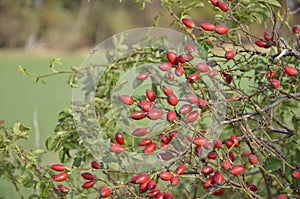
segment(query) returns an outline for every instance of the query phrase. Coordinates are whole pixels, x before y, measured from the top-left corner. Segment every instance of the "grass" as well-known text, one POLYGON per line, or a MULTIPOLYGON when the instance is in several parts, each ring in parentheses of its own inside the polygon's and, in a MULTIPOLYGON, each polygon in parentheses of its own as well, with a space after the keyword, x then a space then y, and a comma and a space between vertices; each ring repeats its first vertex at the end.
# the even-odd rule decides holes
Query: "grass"
MULTIPOLYGON (((34 82, 34 78, 21 74, 18 70, 18 65, 21 65, 29 71, 37 73, 50 73, 49 63, 52 58, 58 57, 62 59, 63 65, 63 69, 67 70, 71 66, 80 65, 88 51, 71 53, 53 52, 38 52, 34 51, 30 52, 20 51, 4 51, 0 51, 0 119, 4 120, 7 127, 11 127, 15 121, 19 121, 32 128, 30 132, 30 141, 21 144, 27 149, 33 149, 36 145, 40 148, 45 148, 45 140, 52 133, 57 121, 57 115, 64 107, 70 107, 72 94, 72 90, 66 82, 69 77, 66 75, 52 77, 45 79, 46 84, 34 82), (40 134, 40 140, 35 140, 35 130, 33 127, 33 118, 34 112, 37 116, 38 126, 40 134)), ((19 198, 12 186, 7 182, 3 181, 0 186, 0 197, 9 198, 19 198)), ((48 155, 46 162, 57 161, 56 157, 48 155)))

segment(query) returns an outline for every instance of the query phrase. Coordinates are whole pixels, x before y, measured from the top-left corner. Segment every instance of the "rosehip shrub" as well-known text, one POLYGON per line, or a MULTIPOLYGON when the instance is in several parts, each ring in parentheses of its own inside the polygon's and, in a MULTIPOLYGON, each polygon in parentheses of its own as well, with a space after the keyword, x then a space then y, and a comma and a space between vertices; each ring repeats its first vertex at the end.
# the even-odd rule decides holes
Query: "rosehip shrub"
MULTIPOLYGON (((0 122, 1 175, 9 179, 19 193, 21 186, 33 189, 34 193, 30 198, 178 198, 298 198, 300 194, 300 90, 299 62, 300 54, 299 24, 288 21, 290 15, 297 13, 289 10, 287 2, 281 3, 276 0, 263 1, 259 0, 248 1, 228 0, 192 1, 160 0, 162 9, 174 19, 170 22, 174 27, 180 29, 179 35, 183 35, 179 41, 174 31, 170 35, 166 29, 159 29, 162 37, 149 37, 148 32, 142 32, 143 39, 136 43, 131 43, 140 36, 129 32, 116 35, 103 43, 108 48, 103 49, 101 45, 91 52, 84 67, 72 67, 69 72, 56 68, 59 59, 51 60, 50 67, 53 71, 46 75, 33 74, 19 65, 19 71, 27 75, 42 78, 62 73, 71 74, 67 82, 75 89, 71 109, 66 109, 59 113, 55 131, 46 141, 46 150, 56 152, 61 163, 55 162, 49 165, 44 165, 40 156, 46 151, 40 150, 25 151, 18 142, 28 138, 30 129, 18 121, 12 128, 5 127, 4 120, 0 122), (196 15, 204 10, 211 10, 216 17, 202 19, 196 15), (97 57, 98 53, 104 56, 97 57)), ((148 0, 135 0, 145 6, 148 0)))

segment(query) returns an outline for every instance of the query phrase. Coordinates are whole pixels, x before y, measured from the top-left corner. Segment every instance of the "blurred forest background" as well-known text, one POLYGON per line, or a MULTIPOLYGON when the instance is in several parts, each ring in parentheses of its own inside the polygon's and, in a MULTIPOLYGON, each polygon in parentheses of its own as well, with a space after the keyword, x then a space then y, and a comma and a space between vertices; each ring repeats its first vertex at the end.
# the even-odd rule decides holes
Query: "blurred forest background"
MULTIPOLYGON (((170 22, 170 16, 160 7, 160 1, 156 0, 151 1, 149 0, 0 0, 0 48, 14 48, 35 49, 33 48, 71 50, 94 45, 115 33, 138 27, 152 26, 155 22, 155 17, 159 17, 159 26, 168 27, 170 22), (140 9, 141 3, 134 3, 139 1, 148 3, 144 11, 140 9), (157 13, 162 13, 158 16, 157 13)), ((207 21, 211 21, 214 14, 211 9, 203 9, 199 8, 200 12, 190 13, 194 20, 199 23, 207 21)), ((288 4, 290 11, 295 10, 300 6, 300 0, 288 0, 288 4)), ((299 21, 300 14, 293 16, 292 21, 299 21)), ((199 2, 203 2, 208 5, 209 0, 199 0, 199 2)), ((285 1, 281 0, 283 6, 285 1)))

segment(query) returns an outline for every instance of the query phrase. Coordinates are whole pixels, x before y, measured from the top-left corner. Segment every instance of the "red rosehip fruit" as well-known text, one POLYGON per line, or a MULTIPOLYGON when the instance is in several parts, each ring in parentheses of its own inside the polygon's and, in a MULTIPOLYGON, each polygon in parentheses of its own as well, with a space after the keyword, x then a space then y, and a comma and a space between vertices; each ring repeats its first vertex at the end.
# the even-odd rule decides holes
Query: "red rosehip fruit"
POLYGON ((137 136, 140 137, 144 136, 148 134, 148 132, 147 128, 138 128, 134 130, 132 134, 133 136, 137 136))
POLYGON ((156 93, 154 91, 150 90, 146 90, 146 96, 150 102, 154 102, 156 98, 156 93))
POLYGON ((177 105, 179 101, 177 96, 173 94, 171 94, 167 96, 167 101, 170 105, 175 106, 177 105))
POLYGON ((185 72, 183 68, 181 67, 177 67, 175 70, 175 72, 176 76, 181 77, 184 73, 185 72))
POLYGON ((259 47, 266 48, 268 46, 267 42, 266 42, 262 40, 259 40, 254 43, 259 47))
POLYGON ((149 76, 149 73, 147 72, 140 72, 142 73, 138 74, 137 79, 141 81, 142 81, 146 80, 149 76))
POLYGON ((60 172, 65 170, 65 166, 61 164, 52 164, 50 168, 55 171, 59 171, 60 172))
POLYGON ((213 4, 212 5, 216 7, 217 5, 218 7, 218 0, 211 0, 209 1, 213 4))
POLYGON ((180 182, 179 178, 175 176, 173 176, 170 180, 171 185, 173 186, 177 186, 180 182))
POLYGON ((184 18, 183 17, 182 22, 187 28, 194 28, 195 25, 193 20, 188 18, 184 18))
POLYGON ((258 162, 258 157, 256 155, 252 154, 248 156, 248 159, 249 163, 253 164, 257 164, 258 162))
POLYGON ((88 189, 93 187, 96 181, 92 180, 90 181, 88 181, 83 184, 82 185, 83 190, 84 189, 88 189))
POLYGON ((167 58, 170 63, 174 65, 178 65, 178 61, 177 54, 176 53, 172 51, 168 51, 167 54, 167 58))
POLYGON ((288 199, 288 197, 287 196, 283 194, 278 194, 280 195, 277 195, 275 199, 288 199))
POLYGON ((96 176, 88 172, 85 172, 80 175, 86 180, 95 180, 96 176))
POLYGON ((120 95, 119 98, 124 104, 131 105, 134 103, 134 98, 133 100, 132 96, 126 95, 120 95))
POLYGON ((224 161, 223 161, 221 165, 224 170, 228 170, 231 168, 231 164, 230 161, 226 160, 224 161))
POLYGON ((207 103, 206 102, 204 99, 199 99, 198 102, 198 106, 201 110, 202 109, 206 108, 207 103))
POLYGON ((60 190, 61 193, 67 194, 69 191, 68 187, 65 186, 61 184, 56 187, 60 190))
POLYGON ((224 176, 223 175, 220 171, 216 171, 213 178, 213 182, 219 185, 223 184, 224 180, 224 176))
POLYGON ((174 94, 173 91, 173 90, 170 86, 166 85, 164 85, 163 88, 162 88, 165 95, 168 96, 172 94, 174 94))
POLYGON ((167 71, 171 69, 172 68, 172 64, 169 62, 164 62, 159 65, 159 69, 163 71, 167 71))
POLYGON ((167 171, 162 171, 159 175, 160 178, 165 181, 168 181, 173 177, 175 176, 171 173, 167 171))
POLYGON ((210 23, 202 23, 201 26, 202 29, 206 31, 211 31, 215 30, 215 25, 214 25, 210 23))
POLYGON ((299 34, 300 30, 298 26, 296 25, 295 24, 292 28, 293 35, 294 34, 299 34))
POLYGON ((151 143, 145 147, 143 151, 145 155, 146 154, 147 155, 153 153, 156 149, 156 143, 151 143))
POLYGON ((111 143, 110 146, 109 150, 112 152, 117 153, 121 153, 125 151, 125 147, 119 144, 113 143, 111 143))
POLYGON ((225 54, 225 58, 229 60, 233 59, 235 55, 236 54, 232 51, 227 51, 225 54))
POLYGON ((179 113, 185 115, 191 112, 193 108, 190 104, 185 104, 181 106, 179 110, 179 113))
POLYGON ((91 163, 91 167, 94 169, 100 169, 100 163, 96 161, 92 161, 91 163))
POLYGON ((100 190, 100 195, 104 198, 109 197, 111 194, 111 189, 109 187, 105 187, 100 190))
POLYGON ((146 138, 144 139, 139 142, 139 146, 146 146, 150 144, 151 142, 152 144, 152 140, 150 138, 146 138))
POLYGON ((148 114, 148 118, 152 120, 157 120, 161 118, 163 116, 164 112, 162 110, 158 109, 153 109, 151 110, 150 110, 148 114))
POLYGON ((298 73, 297 69, 295 67, 291 66, 286 66, 284 69, 285 73, 290 76, 296 76, 298 73))
POLYGON ((268 79, 273 78, 275 77, 276 73, 276 71, 268 71, 265 77, 268 79))
POLYGON ((184 174, 185 170, 186 172, 186 168, 185 164, 182 164, 178 166, 175 171, 176 173, 176 174, 180 175, 184 174))
POLYGON ((117 132, 115 136, 115 139, 118 144, 123 145, 124 145, 124 135, 122 133, 118 132, 117 132))
POLYGON ((55 181, 60 182, 65 181, 68 177, 68 173, 67 172, 64 172, 60 173, 54 176, 53 177, 55 181))
POLYGON ((248 187, 250 190, 254 192, 258 190, 258 187, 257 186, 253 184, 249 184, 248 187))
POLYGON ((188 95, 186 99, 189 103, 194 104, 198 102, 198 98, 197 95, 196 95, 192 93, 188 95))
POLYGON ((221 25, 217 26, 215 28, 216 33, 222 35, 227 34, 229 30, 228 27, 221 25))
POLYGON ((270 33, 266 32, 264 32, 264 39, 269 42, 272 40, 272 35, 270 33))
POLYGON ((191 74, 187 77, 188 84, 189 83, 193 83, 199 80, 199 74, 195 73, 191 74))
POLYGON ((228 4, 226 2, 220 1, 218 2, 218 6, 222 11, 227 12, 229 9, 228 4))
POLYGON ((149 180, 147 183, 147 189, 150 190, 154 190, 155 189, 157 185, 155 180, 149 180))
POLYGON ((187 123, 192 123, 196 121, 199 117, 200 114, 198 110, 195 110, 191 112, 187 115, 186 120, 187 123))
POLYGON ((273 80, 270 82, 270 86, 274 89, 276 89, 280 86, 280 82, 277 80, 273 80))
POLYGON ((293 178, 298 179, 300 178, 300 171, 293 171, 292 174, 293 178))
POLYGON ((243 165, 237 165, 232 167, 231 172, 233 175, 237 175, 242 174, 245 170, 245 166, 243 165))
POLYGON ((209 67, 206 63, 202 62, 201 61, 198 65, 197 63, 196 69, 200 72, 208 72, 209 71, 209 67))
POLYGON ((170 122, 175 122, 175 121, 177 117, 177 115, 175 111, 169 111, 167 114, 167 120, 170 122))

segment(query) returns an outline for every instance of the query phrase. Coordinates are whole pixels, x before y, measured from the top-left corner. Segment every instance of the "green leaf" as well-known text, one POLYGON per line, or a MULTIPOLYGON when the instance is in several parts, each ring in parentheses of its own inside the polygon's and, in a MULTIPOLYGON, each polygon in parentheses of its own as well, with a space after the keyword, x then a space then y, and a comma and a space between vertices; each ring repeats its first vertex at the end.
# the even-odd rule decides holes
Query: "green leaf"
POLYGON ((75 157, 73 161, 73 162, 72 166, 77 167, 79 167, 81 164, 82 158, 80 157, 75 157))
POLYGON ((265 0, 265 2, 266 2, 272 6, 280 8, 281 6, 281 4, 276 0, 265 0))
POLYGON ((264 167, 267 171, 274 171, 280 169, 282 165, 281 160, 280 160, 276 158, 270 158, 266 159, 264 167))
POLYGON ((298 165, 299 163, 300 165, 300 149, 296 149, 294 159, 298 165))

